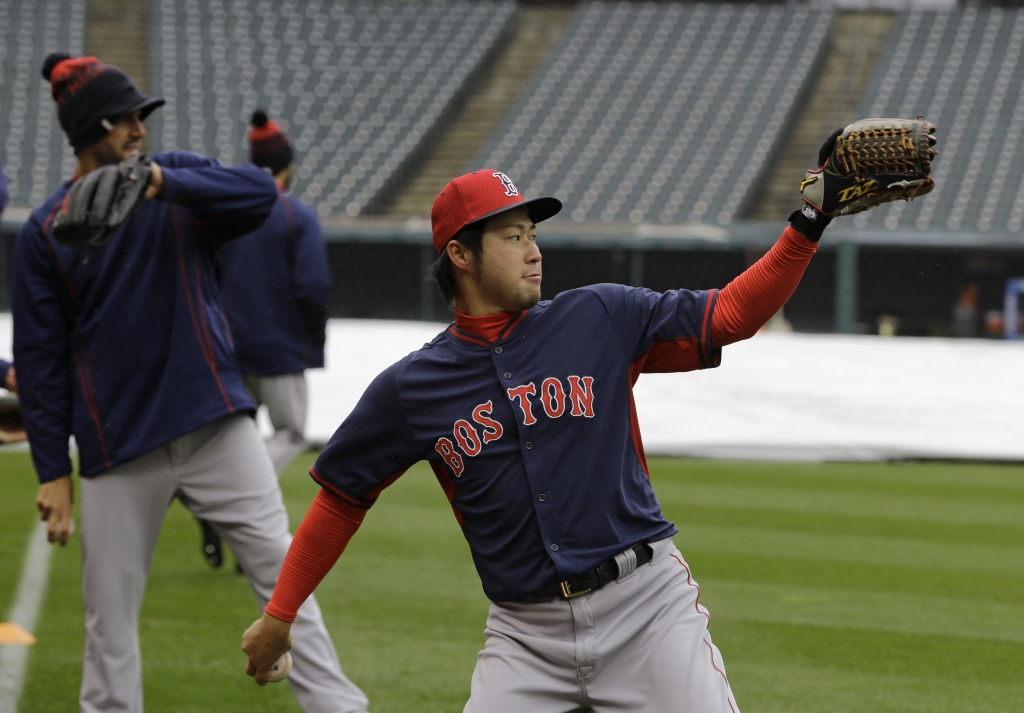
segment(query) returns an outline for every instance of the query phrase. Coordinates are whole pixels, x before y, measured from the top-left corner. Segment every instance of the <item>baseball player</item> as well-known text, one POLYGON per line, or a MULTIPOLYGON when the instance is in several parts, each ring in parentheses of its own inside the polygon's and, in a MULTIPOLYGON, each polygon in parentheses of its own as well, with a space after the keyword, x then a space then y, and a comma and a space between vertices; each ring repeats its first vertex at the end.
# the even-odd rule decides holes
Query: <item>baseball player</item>
POLYGON ((258 405, 266 404, 275 433, 267 441, 267 450, 279 475, 295 455, 306 447, 304 435, 307 405, 306 369, 323 367, 325 335, 330 279, 326 249, 316 213, 287 193, 293 171, 293 150, 284 132, 261 110, 253 114, 249 136, 251 162, 272 172, 279 194, 267 221, 247 238, 227 244, 221 251, 220 280, 223 301, 244 383, 258 405))
POLYGON ((455 323, 429 343, 379 374, 332 438, 310 472, 321 488, 296 535, 269 605, 242 638, 250 675, 263 684, 269 666, 288 648, 290 621, 341 553, 382 491, 417 461, 427 460, 452 504, 491 604, 485 642, 472 681, 468 713, 564 713, 569 710, 730 713, 738 711, 720 654, 707 631, 708 611, 698 603, 699 591, 651 486, 631 390, 640 373, 686 371, 719 366, 723 346, 751 336, 784 304, 795 289, 829 219, 809 208, 790 217, 793 224, 763 258, 722 290, 664 292, 607 284, 566 291, 549 301, 540 301, 542 270, 535 225, 562 209, 556 198, 523 199, 514 183, 501 171, 485 169, 453 179, 436 198, 432 212, 433 241, 439 255, 432 274, 456 315, 455 323))
MULTIPOLYGON (((142 711, 142 677, 137 622, 154 548, 168 504, 177 495, 195 515, 209 520, 237 555, 261 606, 268 600, 290 541, 287 516, 275 474, 251 417, 255 407, 245 391, 228 338, 214 271, 214 255, 223 243, 255 229, 271 211, 278 195, 270 176, 255 166, 228 167, 202 156, 176 151, 151 157, 146 198, 102 247, 71 248, 54 240, 53 219, 72 213, 74 181, 136 156, 145 132, 142 121, 165 101, 141 94, 126 74, 91 57, 72 58, 57 53, 43 64, 61 124, 78 159, 76 174, 34 211, 19 233, 14 256, 14 346, 26 425, 40 482, 37 504, 52 541, 68 541, 73 491, 67 439, 73 433, 79 449, 85 650, 80 702, 82 712, 142 711)), ((311 598, 296 615, 292 689, 306 712, 366 711, 366 698, 343 674, 316 602, 311 598)))
MULTIPOLYGON (((246 388, 258 406, 265 404, 275 433, 265 441, 278 476, 306 445, 304 434, 307 408, 306 368, 323 368, 325 335, 330 278, 322 232, 315 212, 286 193, 292 179, 293 149, 286 135, 261 109, 253 113, 249 135, 251 162, 272 172, 279 196, 267 221, 245 239, 229 242, 220 253, 219 278, 224 308, 230 328, 230 334, 246 388)), ((223 546, 212 525, 200 520, 203 556, 213 568, 223 564, 223 546)))

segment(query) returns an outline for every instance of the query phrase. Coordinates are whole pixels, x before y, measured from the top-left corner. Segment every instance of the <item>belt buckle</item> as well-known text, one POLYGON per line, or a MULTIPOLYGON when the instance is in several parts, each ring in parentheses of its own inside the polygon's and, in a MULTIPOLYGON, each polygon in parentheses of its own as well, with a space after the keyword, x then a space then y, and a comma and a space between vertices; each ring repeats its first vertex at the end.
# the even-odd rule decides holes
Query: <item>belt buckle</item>
POLYGON ((567 581, 561 581, 559 585, 562 595, 565 599, 569 599, 584 595, 594 590, 592 587, 581 591, 575 592, 571 591, 571 584, 567 581))

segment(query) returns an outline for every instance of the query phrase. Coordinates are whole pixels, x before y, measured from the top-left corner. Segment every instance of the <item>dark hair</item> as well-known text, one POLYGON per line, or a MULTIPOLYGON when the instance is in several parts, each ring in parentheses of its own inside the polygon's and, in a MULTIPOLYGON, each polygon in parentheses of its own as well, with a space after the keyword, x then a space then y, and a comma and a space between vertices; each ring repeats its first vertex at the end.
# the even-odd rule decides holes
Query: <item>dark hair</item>
MULTIPOLYGON (((437 285, 446 304, 454 310, 457 291, 457 285, 452 265, 446 249, 443 250, 432 265, 429 272, 429 276, 437 285)), ((451 239, 458 242, 472 253, 479 262, 483 251, 482 242, 484 231, 484 221, 478 222, 465 226, 451 239)))

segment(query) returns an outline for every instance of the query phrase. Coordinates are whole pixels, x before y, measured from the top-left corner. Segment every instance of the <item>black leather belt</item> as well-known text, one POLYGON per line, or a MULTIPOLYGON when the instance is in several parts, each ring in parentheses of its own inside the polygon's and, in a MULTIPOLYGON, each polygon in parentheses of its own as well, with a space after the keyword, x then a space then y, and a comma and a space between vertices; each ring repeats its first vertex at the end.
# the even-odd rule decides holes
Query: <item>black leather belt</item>
MULTIPOLYGON (((544 588, 533 593, 528 599, 548 598, 557 596, 567 599, 576 597, 599 589, 618 578, 619 574, 618 564, 612 559, 575 577, 544 588)), ((653 550, 648 544, 639 544, 630 548, 636 553, 636 566, 638 567, 651 561, 653 557, 653 550)))

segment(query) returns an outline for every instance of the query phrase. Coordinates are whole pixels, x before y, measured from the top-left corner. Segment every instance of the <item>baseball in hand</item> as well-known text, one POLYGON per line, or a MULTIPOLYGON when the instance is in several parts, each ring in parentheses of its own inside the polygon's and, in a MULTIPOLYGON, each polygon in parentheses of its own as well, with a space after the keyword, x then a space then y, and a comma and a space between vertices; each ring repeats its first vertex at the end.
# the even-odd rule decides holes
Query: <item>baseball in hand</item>
POLYGON ((292 668, 292 660, 290 652, 285 652, 269 670, 266 680, 272 683, 279 682, 287 678, 292 668))

